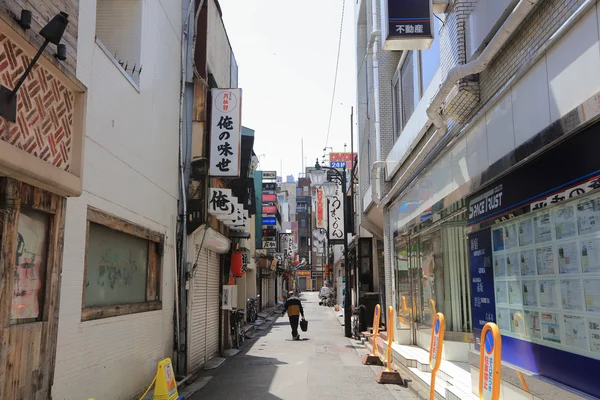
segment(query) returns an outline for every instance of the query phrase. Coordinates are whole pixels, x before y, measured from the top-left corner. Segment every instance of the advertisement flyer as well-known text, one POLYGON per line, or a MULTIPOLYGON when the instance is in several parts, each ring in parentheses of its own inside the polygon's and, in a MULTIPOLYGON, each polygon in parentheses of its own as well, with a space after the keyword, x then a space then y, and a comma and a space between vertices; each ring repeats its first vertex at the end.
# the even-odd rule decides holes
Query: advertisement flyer
POLYGON ((592 240, 581 241, 581 258, 580 256, 583 273, 596 273, 600 272, 600 239, 594 239, 592 240))
POLYGON ((560 283, 561 288, 562 308, 566 310, 583 310, 582 295, 582 286, 581 281, 577 279, 578 280, 561 280, 560 283))
POLYGON ((495 252, 504 250, 504 230, 503 228, 499 228, 492 231, 493 251, 495 252))
POLYGON ((496 311, 496 316, 498 327, 499 327, 501 331, 503 331, 507 332, 511 330, 511 322, 509 312, 510 311, 506 308, 497 308, 496 311))
POLYGON ((600 198, 593 199, 589 199, 581 201, 577 206, 578 212, 578 226, 580 235, 596 232, 600 229, 600 198))
POLYGON ((538 307, 537 292, 537 282, 533 280, 529 281, 522 281, 523 301, 524 306, 531 306, 538 307))
POLYGON ((556 284, 555 280, 543 280, 539 282, 540 303, 540 307, 549 308, 558 308, 558 296, 556 284))
POLYGON ((513 252, 506 255, 506 270, 507 276, 519 276, 520 274, 520 266, 518 254, 517 252, 513 252))
POLYGON ((535 254, 533 249, 531 250, 525 250, 521 251, 520 255, 521 267, 521 276, 535 276, 537 272, 536 268, 535 259, 535 254))
POLYGON ((558 256, 559 274, 577 274, 581 273, 578 255, 577 247, 577 243, 573 242, 558 245, 558 256))
POLYGON ((530 245, 534 244, 533 222, 530 218, 526 220, 519 221, 519 244, 521 247, 530 245))
POLYGON ((544 313, 542 315, 542 336, 544 340, 556 343, 561 343, 561 337, 560 326, 558 320, 558 314, 544 313))
POLYGON ((590 335, 590 346, 592 351, 600 353, 600 319, 594 319, 588 318, 588 324, 590 335))
POLYGON ((525 318, 524 316, 527 330, 527 336, 531 338, 536 338, 541 339, 541 328, 540 313, 537 311, 524 310, 525 318))
POLYGON ((505 281, 497 281, 495 282, 496 288, 496 303, 499 304, 508 304, 508 289, 507 282, 505 281))
POLYGON ((518 247, 518 243, 517 228, 516 224, 506 225, 504 232, 504 246, 506 250, 514 249, 514 248, 518 247))
POLYGON ((584 350, 589 350, 589 344, 587 336, 586 326, 584 317, 569 315, 564 315, 564 321, 566 341, 566 345, 584 350))
POLYGON ((511 332, 521 335, 526 336, 526 330, 524 318, 523 314, 521 310, 516 310, 510 309, 511 325, 511 332))
POLYGON ((552 246, 549 246, 536 249, 536 258, 538 275, 551 275, 555 274, 555 267, 553 247, 552 246))
POLYGON ((584 281, 584 290, 585 294, 586 310, 589 312, 600 312, 600 279, 591 279, 584 281))
POLYGON ((521 288, 520 281, 509 281, 508 284, 509 303, 512 304, 522 305, 522 301, 521 288))
POLYGON ((494 276, 497 277, 505 277, 506 275, 506 262, 504 256, 495 256, 494 259, 494 276))
POLYGON ((571 205, 567 206, 556 208, 555 215, 555 225, 556 239, 558 240, 575 236, 577 232, 577 223, 576 223, 574 207, 571 205))
POLYGON ((550 213, 546 213, 534 217, 535 235, 535 243, 542 243, 547 242, 552 240, 552 223, 550 213))

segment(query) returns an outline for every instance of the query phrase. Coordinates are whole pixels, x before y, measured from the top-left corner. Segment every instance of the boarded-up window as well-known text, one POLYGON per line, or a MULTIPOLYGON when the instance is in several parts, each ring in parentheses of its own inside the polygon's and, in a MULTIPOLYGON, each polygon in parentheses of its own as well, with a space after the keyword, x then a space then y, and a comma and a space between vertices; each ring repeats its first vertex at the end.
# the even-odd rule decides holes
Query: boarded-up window
POLYGON ((82 320, 88 320, 159 309, 161 308, 159 287, 161 248, 164 239, 162 235, 93 208, 88 208, 88 226, 82 320))
POLYGON ((22 208, 18 217, 17 242, 11 312, 11 325, 42 320, 45 291, 46 270, 50 216, 45 213, 26 208, 22 208))
POLYGON ((85 295, 85 307, 95 306, 146 302, 146 285, 149 241, 117 231, 94 223, 90 223, 87 250, 87 285, 85 295))

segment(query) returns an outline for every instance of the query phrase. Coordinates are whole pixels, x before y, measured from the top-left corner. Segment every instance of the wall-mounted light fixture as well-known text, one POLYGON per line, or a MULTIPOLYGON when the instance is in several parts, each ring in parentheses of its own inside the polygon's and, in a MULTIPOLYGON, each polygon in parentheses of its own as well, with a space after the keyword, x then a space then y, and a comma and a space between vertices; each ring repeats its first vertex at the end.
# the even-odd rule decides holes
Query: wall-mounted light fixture
MULTIPOLYGON (((66 46, 59 44, 68 24, 68 13, 60 12, 45 26, 42 29, 39 33, 45 40, 35 56, 15 86, 12 90, 0 85, 0 116, 12 122, 16 122, 17 104, 17 93, 20 88, 33 69, 39 58, 49 43, 54 43, 57 47, 57 51, 56 58, 64 61, 66 58, 66 46)), ((19 24, 25 29, 29 28, 31 21, 31 12, 27 12, 27 10, 23 10, 19 24)))

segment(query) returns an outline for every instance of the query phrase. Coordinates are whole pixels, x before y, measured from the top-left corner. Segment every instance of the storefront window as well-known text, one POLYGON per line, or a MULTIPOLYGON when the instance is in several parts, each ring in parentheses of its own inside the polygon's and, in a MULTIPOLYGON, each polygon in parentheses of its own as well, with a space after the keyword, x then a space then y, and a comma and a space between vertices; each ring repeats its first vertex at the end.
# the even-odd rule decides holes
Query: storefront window
POLYGON ((48 214, 30 209, 22 208, 19 215, 17 239, 17 243, 11 313, 11 324, 18 324, 42 320, 45 291, 48 238, 50 219, 48 214))
POLYGON ((396 263, 397 269, 396 273, 397 285, 396 307, 397 315, 397 321, 396 325, 397 329, 410 329, 412 318, 412 300, 409 275, 409 264, 407 242, 401 242, 396 244, 396 263))
POLYGON ((422 322, 427 328, 431 327, 431 323, 436 312, 444 312, 444 270, 442 248, 441 230, 422 240, 422 282, 421 282, 423 294, 422 313, 422 322))

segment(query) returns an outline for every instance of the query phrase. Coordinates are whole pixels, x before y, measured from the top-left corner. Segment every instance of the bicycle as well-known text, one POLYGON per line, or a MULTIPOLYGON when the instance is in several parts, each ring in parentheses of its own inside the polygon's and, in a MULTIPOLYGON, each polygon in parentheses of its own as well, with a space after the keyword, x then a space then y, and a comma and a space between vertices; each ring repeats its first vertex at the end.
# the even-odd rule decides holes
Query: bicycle
POLYGON ((247 322, 251 323, 255 322, 258 316, 257 300, 253 298, 250 298, 247 300, 246 311, 247 322))
POLYGON ((243 328, 244 325, 243 322, 245 318, 245 310, 233 310, 230 317, 231 331, 230 335, 231 339, 231 343, 232 347, 237 349, 241 348, 245 340, 245 334, 243 328))

